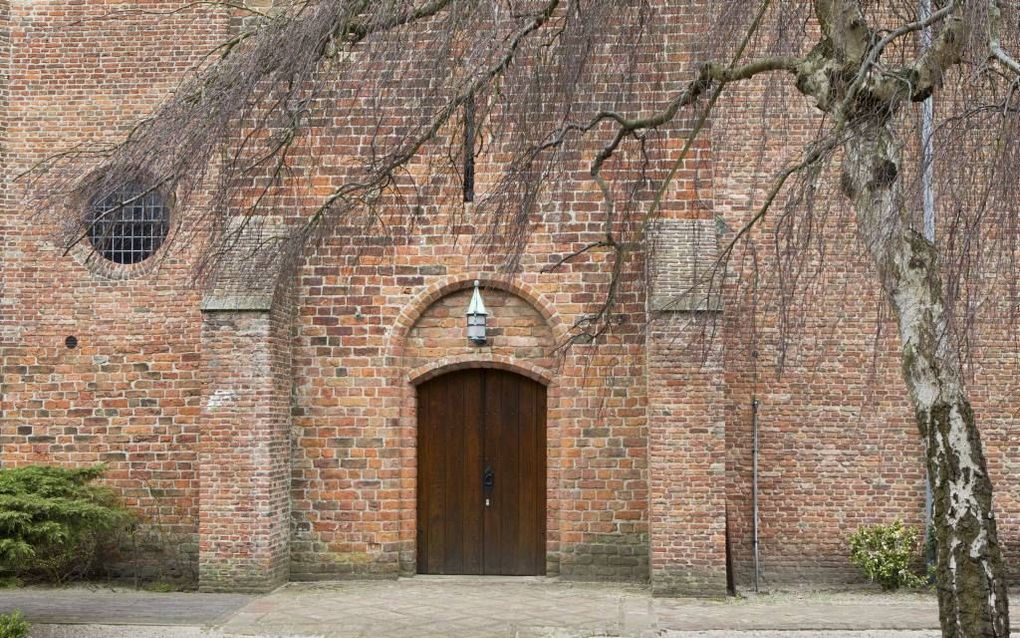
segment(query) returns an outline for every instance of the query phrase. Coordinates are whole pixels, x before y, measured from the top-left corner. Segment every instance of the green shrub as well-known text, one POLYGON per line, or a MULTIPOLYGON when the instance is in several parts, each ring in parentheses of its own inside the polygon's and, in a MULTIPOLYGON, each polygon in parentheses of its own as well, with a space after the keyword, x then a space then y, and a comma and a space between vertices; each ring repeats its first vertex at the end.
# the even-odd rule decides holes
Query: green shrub
POLYGON ((20 611, 15 611, 10 614, 0 614, 0 638, 26 638, 28 634, 29 625, 21 616, 20 611))
POLYGON ((880 524, 860 528, 850 536, 850 561, 857 567, 872 581, 878 583, 884 590, 893 590, 903 587, 921 587, 924 583, 924 579, 916 574, 911 568, 919 559, 919 530, 904 525, 899 519, 890 524, 880 524))
POLYGON ((47 466, 33 466, 0 470, 0 576, 42 579, 57 583, 86 576, 91 572, 100 542, 128 524, 131 518, 128 512, 118 504, 111 491, 93 484, 106 468, 102 464, 88 468, 70 469, 47 466))
POLYGON ((173 583, 162 580, 156 580, 143 585, 143 589, 147 591, 159 593, 167 593, 180 591, 180 587, 173 583))

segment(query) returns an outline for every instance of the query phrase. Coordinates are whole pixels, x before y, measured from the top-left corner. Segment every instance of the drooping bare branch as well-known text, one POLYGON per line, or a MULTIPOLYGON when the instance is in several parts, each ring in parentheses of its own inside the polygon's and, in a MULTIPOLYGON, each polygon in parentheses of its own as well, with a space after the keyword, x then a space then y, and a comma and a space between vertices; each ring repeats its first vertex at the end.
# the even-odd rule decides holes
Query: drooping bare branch
POLYGON ((987 0, 988 4, 988 33, 989 47, 993 56, 1008 69, 1018 76, 1020 76, 1020 62, 1006 52, 1001 43, 1002 4, 1001 0, 987 0))

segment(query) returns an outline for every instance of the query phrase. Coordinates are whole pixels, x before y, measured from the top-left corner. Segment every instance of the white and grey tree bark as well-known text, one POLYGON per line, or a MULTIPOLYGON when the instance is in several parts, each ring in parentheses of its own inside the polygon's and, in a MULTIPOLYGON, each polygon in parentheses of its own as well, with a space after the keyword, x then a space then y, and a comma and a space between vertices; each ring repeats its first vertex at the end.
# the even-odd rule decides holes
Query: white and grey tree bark
POLYGON ((896 176, 901 164, 899 145, 888 123, 878 120, 858 124, 845 148, 844 186, 856 209, 859 230, 882 277, 883 287, 896 314, 902 351, 903 373, 923 441, 933 492, 933 517, 937 542, 937 582, 941 624, 945 638, 977 636, 1007 638, 1009 634, 1007 590, 992 504, 992 488, 973 411, 962 384, 960 365, 946 314, 937 254, 931 242, 911 228, 896 176))
MULTIPOLYGON (((932 481, 937 558, 937 584, 943 635, 948 638, 981 637, 1007 638, 1009 634, 1007 591, 992 502, 992 487, 974 413, 966 393, 954 329, 948 318, 938 254, 933 243, 914 229, 915 211, 909 210, 902 194, 902 143, 896 136, 897 113, 907 101, 923 100, 941 88, 943 77, 961 62, 964 47, 973 30, 974 3, 948 2, 935 14, 904 29, 922 29, 937 18, 944 22, 939 38, 914 63, 891 72, 878 72, 874 66, 886 40, 868 28, 858 3, 845 0, 817 1, 817 14, 831 45, 820 66, 834 78, 833 69, 857 69, 856 75, 844 74, 845 83, 829 83, 822 94, 808 92, 829 107, 838 127, 846 130, 842 185, 854 207, 860 237, 870 253, 897 320, 902 351, 902 370, 924 446, 928 473, 932 481)), ((995 56, 994 21, 990 22, 989 51, 995 56)), ((988 3, 997 12, 997 1, 988 3)))

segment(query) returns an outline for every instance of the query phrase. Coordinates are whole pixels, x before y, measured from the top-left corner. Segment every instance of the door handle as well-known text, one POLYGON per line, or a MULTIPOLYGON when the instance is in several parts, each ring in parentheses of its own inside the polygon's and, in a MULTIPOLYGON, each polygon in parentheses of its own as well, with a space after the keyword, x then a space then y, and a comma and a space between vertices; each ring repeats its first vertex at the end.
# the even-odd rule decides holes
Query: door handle
POLYGON ((482 481, 484 493, 485 493, 484 504, 486 508, 491 507, 491 494, 494 488, 495 482, 495 477, 494 472, 491 467, 487 467, 483 472, 482 481))

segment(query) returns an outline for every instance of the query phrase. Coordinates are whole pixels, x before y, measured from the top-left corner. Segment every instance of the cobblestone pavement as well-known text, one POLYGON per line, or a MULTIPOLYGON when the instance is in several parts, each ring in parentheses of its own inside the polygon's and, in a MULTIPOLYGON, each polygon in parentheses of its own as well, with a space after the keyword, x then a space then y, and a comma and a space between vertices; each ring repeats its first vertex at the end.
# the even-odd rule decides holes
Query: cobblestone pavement
MULTIPOLYGON (((60 625, 38 625, 33 628, 30 638, 239 638, 235 635, 225 635, 221 630, 178 627, 164 628, 138 626, 60 625)), ((802 630, 798 631, 757 631, 669 632, 654 634, 655 638, 939 638, 939 631, 901 631, 893 630, 822 632, 802 630)), ((546 634, 546 638, 604 638, 603 636, 577 632, 554 632, 546 634)), ((276 638, 277 634, 262 634, 257 638, 276 638)), ((321 638, 321 634, 301 638, 321 638)))
POLYGON ((882 630, 860 631, 823 631, 799 630, 797 631, 753 631, 745 632, 721 631, 699 632, 666 632, 659 635, 663 638, 940 638, 941 634, 936 630, 914 631, 882 630))
POLYGON ((0 590, 0 613, 6 613, 18 608, 32 623, 49 624, 99 624, 181 626, 208 626, 225 621, 228 616, 253 600, 252 596, 231 594, 157 593, 118 588, 82 586, 54 589, 32 587, 14 590, 0 590))
POLYGON ((934 638, 938 637, 935 598, 925 594, 838 593, 785 593, 720 601, 652 598, 646 588, 614 584, 569 583, 543 579, 417 578, 394 581, 357 581, 321 584, 291 584, 263 597, 202 594, 163 594, 127 591, 52 590, 34 589, 0 593, 0 612, 19 606, 34 623, 33 638, 502 638, 593 638, 597 637, 664 638, 934 638))
POLYGON ((739 630, 811 630, 814 636, 820 630, 930 630, 938 626, 935 599, 926 595, 786 595, 718 601, 651 598, 646 588, 616 585, 560 582, 541 579, 415 578, 406 580, 324 584, 293 584, 250 603, 221 627, 231 635, 322 636, 329 638, 354 638, 383 636, 397 638, 564 637, 618 636, 687 638, 698 634, 684 633, 720 629, 728 636, 739 630))

